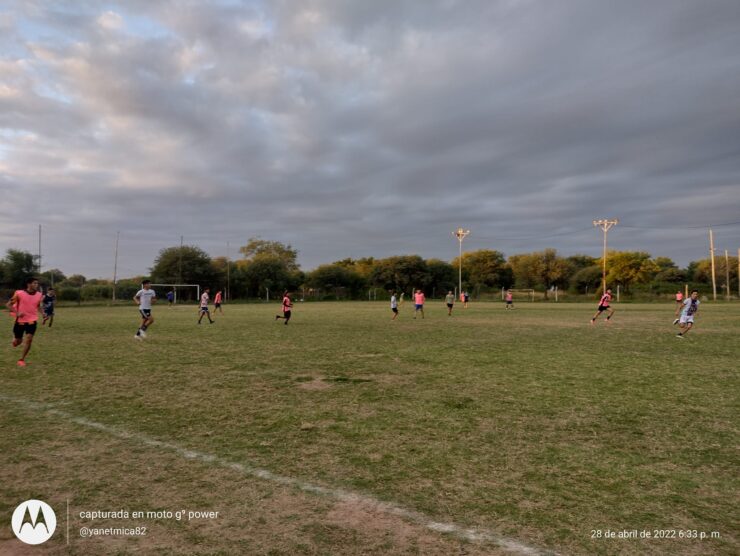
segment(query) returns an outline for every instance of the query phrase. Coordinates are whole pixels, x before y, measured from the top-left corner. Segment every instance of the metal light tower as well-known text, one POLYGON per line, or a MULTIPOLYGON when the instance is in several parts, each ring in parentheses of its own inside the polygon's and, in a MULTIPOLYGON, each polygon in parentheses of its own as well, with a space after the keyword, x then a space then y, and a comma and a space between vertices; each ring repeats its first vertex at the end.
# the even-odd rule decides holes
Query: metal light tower
POLYGON ((602 259, 603 263, 602 268, 602 293, 606 292, 606 269, 607 247, 607 233, 613 226, 619 223, 618 219, 609 220, 607 219, 602 219, 598 220, 594 220, 593 225, 602 229, 604 234, 603 245, 603 255, 602 259))
POLYGON ((470 234, 470 230, 464 230, 463 228, 459 228, 451 234, 458 239, 459 243, 459 282, 458 297, 462 291, 462 244, 464 239, 470 234))

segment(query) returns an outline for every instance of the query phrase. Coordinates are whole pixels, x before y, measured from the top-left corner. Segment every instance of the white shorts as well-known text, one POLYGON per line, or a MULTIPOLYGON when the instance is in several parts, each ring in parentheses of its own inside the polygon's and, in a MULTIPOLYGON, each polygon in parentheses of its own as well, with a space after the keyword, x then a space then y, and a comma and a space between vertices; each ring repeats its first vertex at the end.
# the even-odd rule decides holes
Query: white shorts
POLYGON ((680 324, 693 324, 694 322, 694 317, 693 315, 689 316, 683 314, 680 318, 680 324))

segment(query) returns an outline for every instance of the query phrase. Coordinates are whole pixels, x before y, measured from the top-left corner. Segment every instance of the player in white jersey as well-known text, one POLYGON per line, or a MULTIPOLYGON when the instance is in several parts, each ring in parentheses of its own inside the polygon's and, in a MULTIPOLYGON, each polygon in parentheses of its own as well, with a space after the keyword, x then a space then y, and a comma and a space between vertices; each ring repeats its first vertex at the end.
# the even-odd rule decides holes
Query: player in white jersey
POLYGON ((395 290, 391 292, 390 306, 393 316, 391 320, 396 320, 398 316, 398 305, 399 305, 395 290))
POLYGON ((142 289, 137 292, 133 298, 134 302, 138 304, 142 322, 135 336, 136 339, 141 340, 146 337, 146 330, 153 324, 154 320, 151 313, 152 304, 156 302, 156 293, 151 287, 151 282, 145 279, 142 283, 142 289))
POLYGON ((678 320, 679 326, 681 330, 677 335, 677 337, 682 338, 692 329, 694 322, 694 318, 699 308, 700 302, 698 299, 699 294, 698 290, 692 290, 690 297, 683 301, 683 303, 676 311, 676 316, 678 317, 680 311, 680 316, 678 320))
POLYGON ((210 297, 209 296, 210 288, 206 287, 203 292, 200 299, 200 303, 198 324, 202 324, 201 323, 203 316, 207 316, 210 323, 212 324, 216 322, 211 319, 209 308, 208 306, 210 297))

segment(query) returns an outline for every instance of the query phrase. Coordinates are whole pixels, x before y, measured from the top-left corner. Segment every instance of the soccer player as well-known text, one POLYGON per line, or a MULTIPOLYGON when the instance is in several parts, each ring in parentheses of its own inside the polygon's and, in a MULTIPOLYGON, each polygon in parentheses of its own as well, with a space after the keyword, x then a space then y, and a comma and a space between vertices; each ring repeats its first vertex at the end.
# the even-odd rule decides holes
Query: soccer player
POLYGON ((11 313, 15 313, 15 321, 13 329, 13 337, 12 346, 16 347, 22 343, 24 334, 25 334, 25 343, 21 358, 17 362, 18 367, 26 367, 25 359, 31 348, 34 335, 37 329, 38 313, 39 307, 42 301, 42 294, 38 292, 39 284, 36 278, 31 277, 26 280, 26 289, 16 291, 8 302, 7 306, 11 313))
POLYGON ((683 302, 683 293, 679 290, 678 290, 675 295, 675 299, 676 303, 678 306, 682 306, 683 302))
POLYGON ((291 315, 292 303, 289 292, 286 290, 283 295, 282 306, 283 316, 276 315, 275 319, 285 319, 284 325, 288 325, 291 315))
POLYGON ((507 310, 512 309, 514 308, 513 301, 513 295, 511 291, 512 290, 507 290, 505 297, 506 308, 507 310))
POLYGON ((214 316, 219 309, 220 311, 223 316, 222 301, 223 297, 222 296, 222 291, 218 290, 215 295, 214 300, 214 316))
POLYGON ((454 303, 455 297, 452 291, 448 291, 448 292, 445 298, 446 305, 448 309, 448 316, 451 316, 454 303))
POLYGON ((469 293, 466 291, 464 291, 463 294, 464 308, 468 309, 469 297, 469 293))
POLYGON ((139 305, 139 311, 142 318, 142 322, 134 338, 140 340, 146 338, 146 332, 149 326, 153 324, 154 320, 151 314, 151 310, 152 304, 156 302, 156 295, 155 291, 151 289, 151 284, 150 280, 144 280, 142 283, 142 289, 137 292, 132 300, 139 305))
POLYGON ((54 318, 54 306, 56 297, 54 288, 49 288, 43 298, 42 303, 43 311, 43 315, 42 326, 49 322, 49 329, 52 326, 54 318))
POLYGON ((591 320, 591 324, 595 324, 596 319, 600 316, 602 312, 607 311, 608 313, 606 319, 607 322, 609 322, 615 310, 610 307, 610 302, 612 298, 612 289, 607 289, 605 293, 601 297, 598 308, 596 313, 591 320))
POLYGON ((676 316, 678 317, 680 309, 680 313, 679 326, 681 330, 676 336, 680 338, 684 338, 688 331, 692 329, 694 322, 694 317, 698 311, 700 302, 698 298, 699 293, 698 290, 692 290, 690 297, 684 301, 680 307, 677 307, 676 316))
POLYGON ((199 315, 198 324, 202 324, 201 323, 203 316, 207 316, 210 324, 213 324, 215 321, 211 319, 210 313, 208 305, 210 298, 209 294, 210 288, 206 287, 201 295, 200 300, 199 315))
POLYGON ((417 289, 414 295, 415 309, 414 319, 416 319, 416 313, 421 312, 422 319, 425 319, 424 312, 424 308, 425 296, 421 289, 417 289))
POLYGON ((396 320, 398 316, 399 311, 398 310, 398 300, 396 296, 396 292, 392 290, 390 302, 391 311, 393 312, 393 316, 391 320, 396 320))
POLYGON ((169 306, 170 307, 174 306, 173 305, 175 295, 174 290, 171 290, 167 292, 166 296, 169 306))

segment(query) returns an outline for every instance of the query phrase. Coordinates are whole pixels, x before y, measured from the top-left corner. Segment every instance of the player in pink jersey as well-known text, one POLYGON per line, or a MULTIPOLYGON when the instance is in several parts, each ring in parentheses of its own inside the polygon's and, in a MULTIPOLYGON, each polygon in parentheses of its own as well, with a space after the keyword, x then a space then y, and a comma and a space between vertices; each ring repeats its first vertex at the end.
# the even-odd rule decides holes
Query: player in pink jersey
POLYGON ((506 294, 505 295, 505 307, 507 310, 512 309, 514 309, 513 300, 513 294, 511 290, 507 290, 506 294))
POLYGON ((13 329, 14 338, 12 344, 13 348, 23 343, 24 333, 26 338, 22 355, 17 363, 21 368, 26 366, 25 359, 31 348, 34 335, 37 329, 38 313, 43 296, 38 290, 39 284, 37 278, 28 278, 26 281, 26 290, 17 290, 7 304, 10 311, 15 313, 15 323, 13 329))
POLYGON ((223 301, 222 291, 218 290, 215 295, 214 300, 214 316, 219 310, 222 315, 223 315, 222 303, 223 301))
POLYGON ((607 289, 605 293, 601 297, 598 308, 596 313, 591 320, 591 324, 595 324, 596 319, 605 311, 609 312, 608 313, 606 319, 608 323, 615 310, 610 307, 610 303, 612 298, 612 293, 611 289, 607 289))
POLYGON ((289 292, 285 291, 283 295, 282 306, 283 316, 276 315, 275 320, 281 319, 285 320, 284 324, 287 325, 291 317, 292 311, 292 303, 289 292))
POLYGON ((414 294, 415 310, 414 319, 416 319, 416 313, 421 312, 422 319, 425 319, 424 312, 424 308, 425 296, 421 289, 417 289, 414 294))

